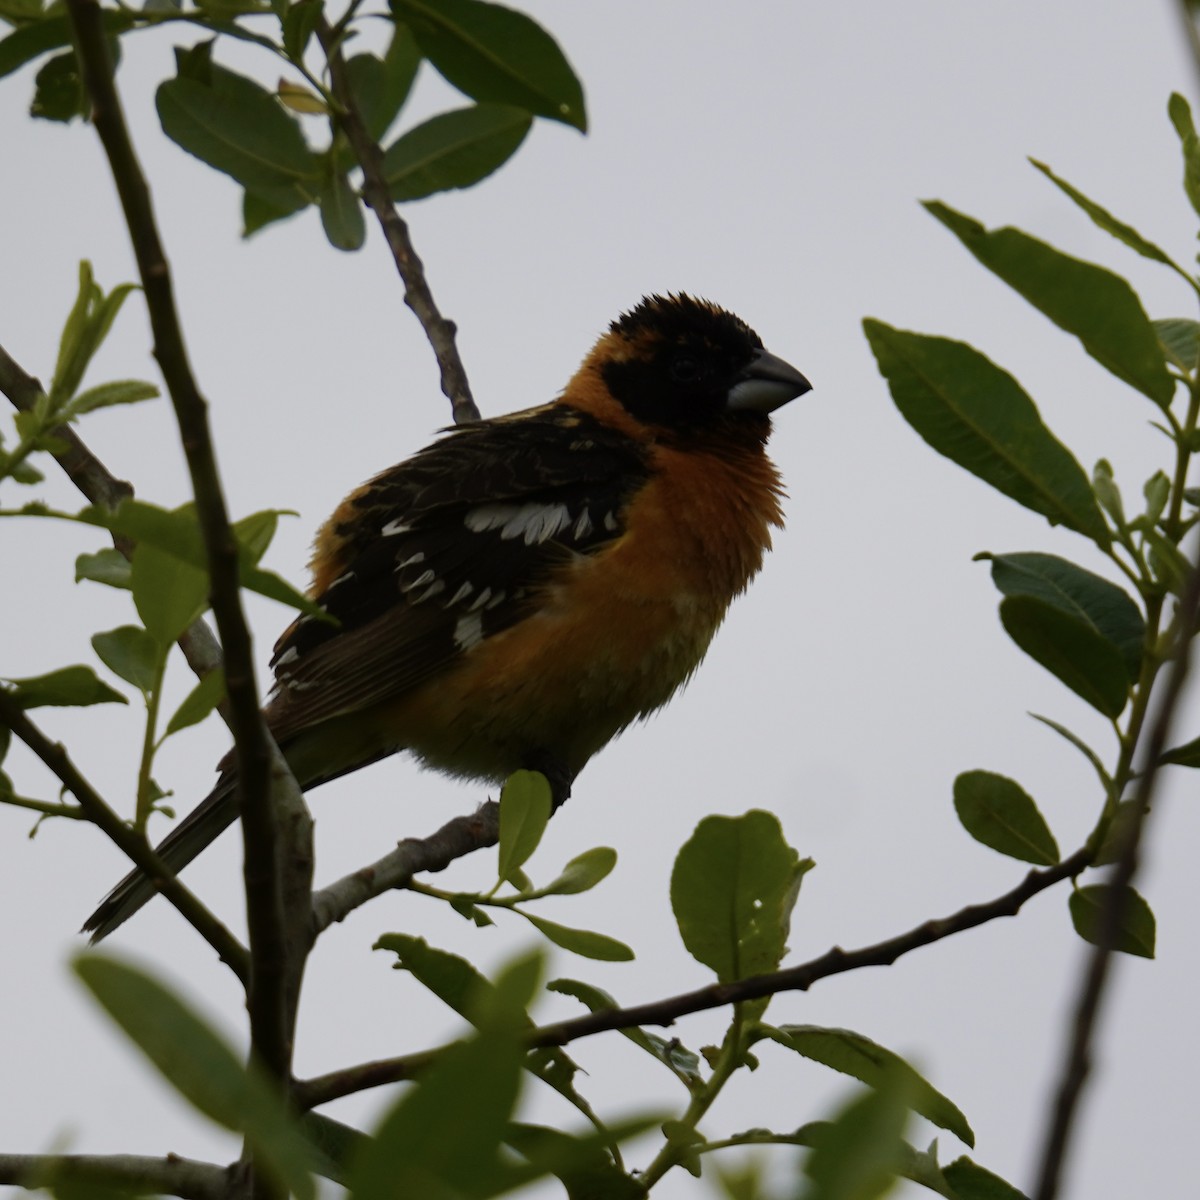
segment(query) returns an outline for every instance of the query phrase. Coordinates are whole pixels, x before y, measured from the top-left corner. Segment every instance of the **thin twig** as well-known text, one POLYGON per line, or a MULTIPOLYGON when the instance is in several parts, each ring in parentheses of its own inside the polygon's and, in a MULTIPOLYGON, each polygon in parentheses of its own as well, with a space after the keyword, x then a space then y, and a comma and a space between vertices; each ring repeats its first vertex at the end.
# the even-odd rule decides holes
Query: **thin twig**
POLYGON ((48 739, 28 717, 9 692, 0 687, 0 724, 5 725, 36 755, 75 798, 91 820, 144 872, 154 881, 164 896, 198 932, 244 983, 249 979, 249 960, 246 950, 220 921, 180 882, 143 837, 134 831, 103 799, 71 761, 64 747, 48 739))
MULTIPOLYGON (((205 545, 210 584, 210 601, 225 655, 225 677, 238 764, 238 793, 244 839, 244 865, 251 953, 251 976, 247 1000, 254 1054, 282 1089, 289 1083, 294 1020, 287 1001, 301 964, 290 968, 280 872, 281 846, 272 805, 271 775, 274 752, 259 706, 250 637, 240 602, 238 544, 232 532, 216 466, 205 401, 192 374, 175 303, 170 270, 158 232, 149 189, 131 140, 115 85, 101 10, 97 0, 67 0, 67 10, 93 121, 108 158, 136 258, 149 313, 156 355, 174 407, 205 545)), ((288 831, 303 832, 300 822, 288 831)))
POLYGON ((184 1200, 226 1200, 230 1193, 231 1169, 171 1155, 161 1158, 126 1155, 36 1155, 0 1154, 0 1184, 24 1187, 28 1189, 73 1182, 116 1192, 152 1193, 180 1197, 184 1200))
POLYGON ((392 201, 383 170, 383 151, 367 130, 348 82, 339 37, 323 17, 317 25, 317 34, 328 59, 333 95, 340 109, 336 115, 363 172, 363 199, 375 214, 405 288, 404 300, 422 325, 439 365, 442 391, 450 399, 455 425, 480 420, 480 413, 472 397, 465 370, 457 349, 455 324, 443 317, 428 286, 423 265, 412 244, 406 222, 401 218, 392 201))
MULTIPOLYGON (((996 919, 1015 915, 1027 901, 1050 887, 1085 870, 1090 860, 1090 851, 1084 847, 1053 867, 1031 870, 1017 887, 987 902, 966 906, 948 917, 929 920, 896 937, 849 952, 835 947, 818 958, 791 968, 730 983, 710 985, 697 990, 632 1007, 608 1009, 531 1030, 528 1037, 529 1048, 559 1046, 597 1033, 646 1025, 669 1026, 682 1016, 789 991, 805 991, 821 979, 865 967, 890 965, 905 954, 996 919)), ((436 1056, 428 1052, 366 1063, 296 1083, 295 1100, 304 1108, 311 1108, 349 1094, 412 1077, 436 1056)))
POLYGON ((1124 844, 1110 874, 1099 922, 1098 936, 1079 987, 1070 1033, 1039 1165, 1033 1200, 1055 1200, 1083 1089, 1090 1072, 1093 1041, 1128 894, 1139 865, 1139 851, 1146 818, 1155 794, 1162 758, 1170 742, 1172 727, 1190 670, 1192 645, 1200 620, 1200 563, 1191 570, 1175 617, 1173 635, 1169 642, 1174 648, 1161 699, 1140 751, 1142 763, 1134 796, 1133 816, 1124 832, 1124 844))
POLYGON ((377 861, 346 876, 312 895, 314 936, 318 935, 334 923, 342 921, 353 911, 375 897, 387 891, 405 887, 416 873, 442 871, 454 861, 470 853, 497 844, 499 829, 499 804, 490 800, 472 814, 453 819, 426 839, 408 838, 400 842, 395 850, 377 861))

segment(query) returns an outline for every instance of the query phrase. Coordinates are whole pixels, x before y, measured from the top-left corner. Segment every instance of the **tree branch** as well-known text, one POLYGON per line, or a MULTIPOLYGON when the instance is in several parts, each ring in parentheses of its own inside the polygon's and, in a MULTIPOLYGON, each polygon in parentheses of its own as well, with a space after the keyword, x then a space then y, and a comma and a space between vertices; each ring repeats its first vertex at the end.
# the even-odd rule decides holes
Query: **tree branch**
MULTIPOLYGON (((1086 846, 1053 867, 1031 870, 1017 887, 987 902, 966 906, 948 917, 929 920, 894 938, 850 952, 834 947, 820 957, 794 967, 730 983, 710 985, 697 990, 637 1006, 596 1011, 580 1017, 539 1027, 529 1032, 529 1048, 560 1046, 597 1033, 645 1025, 670 1026, 681 1016, 789 991, 806 991, 820 979, 866 967, 889 965, 909 952, 1002 917, 1015 916, 1027 901, 1050 887, 1085 870, 1091 857, 1086 846)), ((366 1063, 296 1083, 296 1102, 305 1110, 358 1091, 410 1078, 426 1067, 436 1054, 424 1053, 366 1063)))
POLYGON ((229 1194, 231 1169, 169 1155, 162 1159, 130 1155, 34 1155, 0 1154, 0 1184, 34 1189, 64 1182, 180 1197, 186 1200, 226 1200, 229 1194))
POLYGON ((480 414, 472 396, 464 367, 456 347, 456 325, 442 316, 428 286, 423 265, 412 244, 406 223, 395 209, 383 172, 383 151, 367 130, 347 80, 340 38, 323 17, 317 25, 317 35, 328 60, 333 94, 341 110, 336 115, 363 172, 363 198, 375 214, 405 288, 404 300, 422 325, 439 365, 442 391, 450 401, 455 425, 480 420, 480 414))
POLYGON ((406 838, 388 855, 314 893, 312 900, 314 937, 370 900, 387 891, 405 887, 416 873, 442 871, 452 862, 470 853, 496 844, 498 840, 499 804, 489 800, 472 814, 455 818, 426 839, 406 838))
POLYGON ((210 583, 210 601, 224 651, 227 690, 238 765, 238 796, 242 819, 251 961, 248 1002, 253 1052, 282 1089, 290 1079, 292 1028, 287 1005, 289 970, 279 864, 281 857, 271 790, 272 747, 259 706, 249 634, 240 603, 238 545, 230 527, 208 425, 207 406, 192 373, 174 299, 170 269, 159 236, 150 193, 128 131, 113 78, 113 73, 98 0, 65 0, 84 84, 92 106, 92 119, 107 155, 138 265, 154 339, 154 350, 173 404, 189 471, 205 546, 210 583))
POLYGON ((1070 1032, 1039 1164, 1034 1200, 1055 1200, 1084 1085, 1090 1073, 1093 1041, 1127 898, 1139 864, 1139 850, 1146 819, 1155 793, 1163 756, 1169 745, 1172 727, 1190 670, 1192 645, 1200 625, 1200 562, 1193 565, 1176 613, 1169 643, 1173 647, 1170 666, 1158 709, 1141 750, 1142 761, 1133 798, 1134 808, 1121 852, 1110 873, 1096 943, 1092 948, 1078 992, 1070 1032))
POLYGON ((200 934, 244 984, 250 972, 247 952, 225 926, 180 882, 143 837, 134 831, 100 796, 71 761, 64 747, 51 741, 32 722, 7 690, 0 688, 0 720, 42 761, 76 799, 87 815, 132 861, 154 881, 163 895, 200 934))

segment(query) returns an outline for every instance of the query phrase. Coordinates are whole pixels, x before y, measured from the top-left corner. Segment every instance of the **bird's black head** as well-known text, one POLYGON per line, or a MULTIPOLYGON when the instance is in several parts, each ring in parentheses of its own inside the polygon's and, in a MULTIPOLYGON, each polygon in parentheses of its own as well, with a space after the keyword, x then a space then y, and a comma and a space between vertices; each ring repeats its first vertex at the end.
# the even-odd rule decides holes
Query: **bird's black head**
POLYGON ((738 317, 709 302, 685 295, 651 296, 612 323, 598 367, 610 392, 632 416, 645 424, 685 434, 716 426, 728 427, 744 423, 766 434, 766 414, 810 389, 808 381, 795 369, 766 351, 759 336, 738 317))

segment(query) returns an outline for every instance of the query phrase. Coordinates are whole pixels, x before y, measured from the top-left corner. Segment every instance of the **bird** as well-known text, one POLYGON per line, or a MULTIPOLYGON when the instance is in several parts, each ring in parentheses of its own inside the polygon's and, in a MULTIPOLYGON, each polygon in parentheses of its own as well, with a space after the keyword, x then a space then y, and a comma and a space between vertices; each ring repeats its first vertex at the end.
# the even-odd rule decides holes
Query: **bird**
MULTIPOLYGON (((682 293, 648 296, 611 323, 558 397, 549 404, 450 427, 434 443, 352 491, 320 529, 313 545, 309 596, 332 621, 306 614, 293 621, 273 648, 274 685, 263 715, 300 786, 306 791, 400 751, 449 776, 498 784, 518 769, 541 770, 560 803, 587 762, 626 727, 663 707, 695 673, 731 603, 760 571, 774 529, 782 527, 782 478, 765 452, 773 412, 812 388, 805 375, 768 351, 750 325, 714 303, 682 293)), ((232 751, 212 792, 157 848, 177 873, 238 817, 232 751)), ((157 893, 156 884, 135 870, 113 889, 83 926, 94 942, 107 936, 157 893)))

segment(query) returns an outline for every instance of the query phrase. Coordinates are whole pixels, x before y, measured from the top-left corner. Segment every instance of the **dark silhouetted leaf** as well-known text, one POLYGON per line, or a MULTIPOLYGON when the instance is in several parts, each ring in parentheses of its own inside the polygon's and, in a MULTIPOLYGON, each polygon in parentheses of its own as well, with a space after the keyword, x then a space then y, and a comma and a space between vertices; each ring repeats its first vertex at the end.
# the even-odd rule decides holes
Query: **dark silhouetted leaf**
POLYGON ((1033 552, 1001 555, 979 554, 976 559, 990 561, 993 582, 1005 596, 1032 596, 1083 622, 1119 651, 1131 682, 1138 678, 1145 627, 1140 609, 1124 590, 1108 580, 1057 556, 1033 552))
POLYGON ((961 824, 976 840, 1010 857, 1044 866, 1059 862, 1059 849, 1034 800, 1012 779, 990 772, 977 770, 960 774, 954 782, 954 805, 961 824))
POLYGON ((1015 596, 1004 599, 1000 606, 1000 617, 1005 629, 1017 645, 1091 705, 1108 717, 1117 718, 1128 700, 1129 678, 1126 664, 1119 650, 1110 642, 1096 633, 1093 627, 1056 606, 1031 596, 1015 596))
POLYGON ((1111 540, 1086 475, 1072 455, 1043 424, 1034 404, 1015 379, 971 347, 959 342, 898 330, 872 319, 864 320, 864 329, 900 413, 933 448, 1023 505, 1086 536, 1105 548, 1111 540))
MULTIPOLYGON (((1113 947, 1117 951, 1147 958, 1155 958, 1156 923, 1153 913, 1144 899, 1133 888, 1126 888, 1122 913, 1113 947)), ((1075 890, 1070 896, 1069 907, 1074 929, 1085 940, 1093 944, 1100 943, 1104 908, 1113 890, 1105 885, 1093 885, 1075 890)))
POLYGON ((514 10, 480 0, 391 0, 391 9, 397 19, 412 30, 423 53, 449 82, 473 99, 513 105, 586 131, 587 121, 581 84, 554 39, 532 19, 514 10))
POLYGON ((495 104, 483 104, 438 115, 402 135, 384 154, 384 171, 393 200, 412 201, 442 191, 473 186, 498 168, 517 150, 530 128, 531 119, 526 111, 495 104))
POLYGON ((990 231, 978 222, 938 201, 925 202, 926 209, 951 230, 977 259, 1064 330, 1078 337, 1085 350, 1108 370, 1163 408, 1170 404, 1175 386, 1165 364, 1157 336, 1135 292, 1124 278, 1103 268, 1067 255, 1011 226, 990 231))

